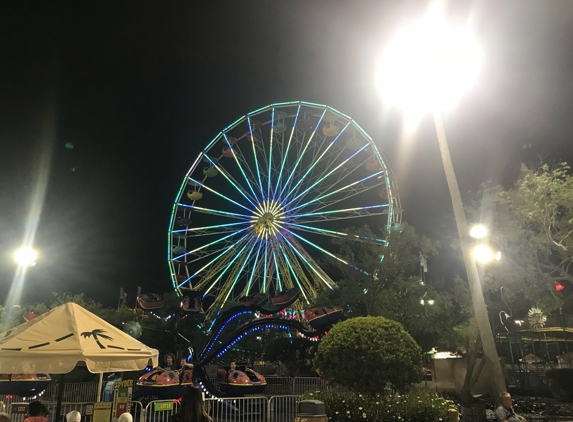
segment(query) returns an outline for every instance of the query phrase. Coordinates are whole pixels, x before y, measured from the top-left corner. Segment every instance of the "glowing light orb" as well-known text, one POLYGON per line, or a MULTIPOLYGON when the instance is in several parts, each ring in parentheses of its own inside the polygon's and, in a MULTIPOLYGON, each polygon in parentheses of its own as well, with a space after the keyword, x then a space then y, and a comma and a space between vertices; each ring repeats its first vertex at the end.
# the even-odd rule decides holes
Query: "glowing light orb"
POLYGON ((37 252, 31 248, 27 247, 23 247, 19 249, 14 253, 14 258, 17 264, 26 267, 30 267, 36 265, 37 256, 37 252))

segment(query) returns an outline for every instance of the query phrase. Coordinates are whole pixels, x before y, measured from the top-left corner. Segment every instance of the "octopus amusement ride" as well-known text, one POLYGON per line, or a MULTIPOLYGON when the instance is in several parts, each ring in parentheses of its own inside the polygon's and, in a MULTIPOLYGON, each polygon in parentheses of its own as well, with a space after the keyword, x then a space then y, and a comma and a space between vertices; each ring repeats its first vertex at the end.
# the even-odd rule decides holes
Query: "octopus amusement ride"
MULTIPOLYGON (((321 308, 313 305, 320 291, 336 287, 334 280, 315 262, 316 257, 333 260, 371 277, 376 277, 329 250, 332 239, 345 239, 379 245, 382 258, 386 239, 355 235, 340 229, 341 220, 382 229, 386 236, 393 230, 401 230, 401 211, 398 191, 390 170, 377 146, 353 119, 327 106, 298 101, 270 105, 245 115, 218 133, 200 153, 183 179, 172 210, 168 239, 168 260, 174 290, 182 299, 181 313, 204 313, 207 340, 200 350, 191 346, 190 365, 179 371, 155 369, 140 377, 136 391, 140 399, 181 398, 182 388, 192 383, 199 385, 209 397, 231 397, 262 392, 266 384, 264 377, 248 367, 218 368, 216 382, 207 377, 206 365, 221 364, 225 354, 248 335, 274 329, 289 331, 318 341, 333 324, 345 317, 341 308, 321 308), (288 309, 295 319, 282 318, 280 312, 288 309)), ((161 295, 148 294, 138 296, 138 304, 144 309, 155 309, 164 305, 161 295)), ((19 377, 22 385, 33 380, 47 383, 47 378, 34 374, 11 377, 10 383, 13 389, 15 377, 19 377)))

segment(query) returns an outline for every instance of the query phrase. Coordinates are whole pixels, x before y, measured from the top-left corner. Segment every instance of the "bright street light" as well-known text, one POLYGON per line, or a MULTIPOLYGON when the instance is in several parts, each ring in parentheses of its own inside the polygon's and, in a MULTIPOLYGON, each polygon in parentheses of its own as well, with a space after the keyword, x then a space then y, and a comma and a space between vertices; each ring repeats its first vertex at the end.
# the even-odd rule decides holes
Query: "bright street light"
POLYGON ((379 87, 384 95, 384 99, 388 104, 400 106, 407 115, 419 117, 428 111, 450 107, 468 87, 473 84, 481 68, 482 56, 480 48, 468 27, 452 27, 445 24, 442 5, 434 2, 423 21, 399 31, 387 46, 382 55, 379 72, 379 87))
POLYGON ((382 56, 379 73, 381 91, 385 101, 392 105, 401 105, 404 109, 405 122, 420 118, 425 112, 433 112, 437 136, 443 165, 449 189, 470 291, 478 330, 481 338, 484 356, 492 371, 492 393, 498 402, 501 393, 506 391, 506 385, 499 360, 491 327, 488 316, 476 262, 473 255, 471 238, 459 187, 451 158, 442 114, 442 110, 452 105, 459 96, 474 82, 481 67, 482 53, 467 27, 458 29, 446 26, 441 3, 433 3, 426 17, 420 24, 409 27, 400 32, 390 43, 382 56))
POLYGON ((470 235, 472 238, 481 239, 486 237, 488 233, 488 229, 483 225, 480 224, 472 226, 472 227, 470 231, 470 235))
POLYGON ((486 263, 490 261, 494 258, 494 255, 492 251, 488 246, 484 245, 479 245, 474 248, 473 253, 475 260, 481 263, 486 263))
POLYGON ((30 267, 35 265, 37 257, 37 252, 31 248, 27 247, 23 247, 19 249, 14 253, 14 258, 17 264, 24 267, 30 267))

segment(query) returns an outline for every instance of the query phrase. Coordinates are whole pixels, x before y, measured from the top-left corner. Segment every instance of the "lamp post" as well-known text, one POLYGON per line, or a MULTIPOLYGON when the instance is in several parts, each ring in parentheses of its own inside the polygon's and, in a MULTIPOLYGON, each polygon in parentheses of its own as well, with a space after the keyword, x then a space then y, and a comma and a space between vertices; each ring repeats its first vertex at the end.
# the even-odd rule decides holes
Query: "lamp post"
POLYGON ((380 71, 380 88, 388 102, 401 105, 405 110, 405 118, 420 117, 422 113, 432 110, 443 165, 448 185, 469 285, 476 320, 482 343, 485 358, 492 371, 492 391, 499 401, 499 393, 506 391, 506 383, 502 372, 488 315, 475 259, 472 250, 470 231, 464 210, 460 192, 449 150, 441 109, 451 105, 464 89, 469 86, 479 71, 481 56, 479 48, 467 28, 453 28, 445 25, 441 5, 436 3, 431 6, 425 19, 420 23, 401 31, 391 42, 383 55, 380 71))

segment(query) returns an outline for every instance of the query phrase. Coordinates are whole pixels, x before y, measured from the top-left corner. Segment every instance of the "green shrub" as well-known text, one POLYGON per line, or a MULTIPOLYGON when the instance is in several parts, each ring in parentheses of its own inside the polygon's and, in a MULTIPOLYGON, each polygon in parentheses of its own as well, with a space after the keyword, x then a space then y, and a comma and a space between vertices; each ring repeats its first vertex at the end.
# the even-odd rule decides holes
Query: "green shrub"
POLYGON ((454 406, 453 402, 428 391, 421 391, 403 395, 364 395, 357 393, 333 391, 321 391, 305 394, 303 398, 319 400, 325 403, 326 413, 330 422, 377 422, 381 421, 404 422, 439 422, 448 420, 448 409, 454 406))
POLYGON ((388 384, 397 389, 402 390, 409 384, 419 382, 422 377, 422 370, 421 349, 413 339, 400 324, 382 317, 358 317, 336 324, 322 340, 319 346, 313 362, 316 369, 326 380, 362 393, 374 394, 383 392, 388 384))

